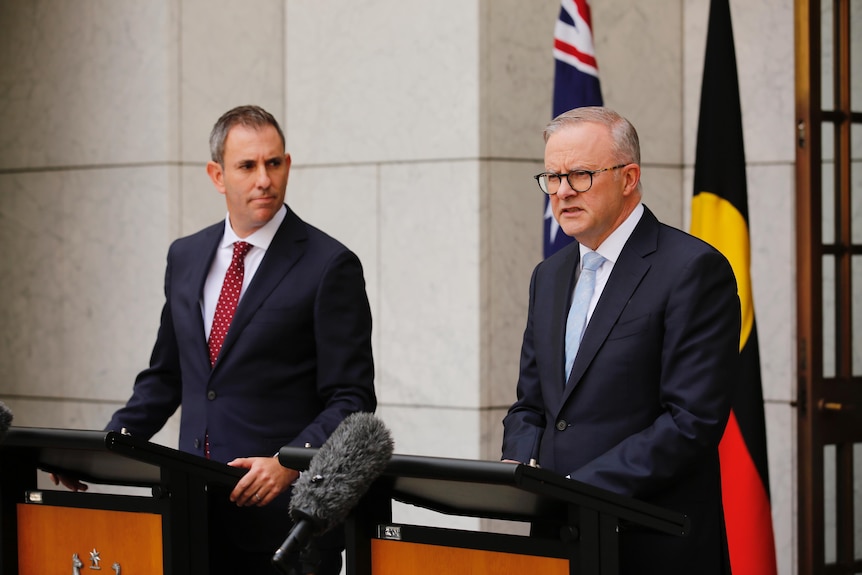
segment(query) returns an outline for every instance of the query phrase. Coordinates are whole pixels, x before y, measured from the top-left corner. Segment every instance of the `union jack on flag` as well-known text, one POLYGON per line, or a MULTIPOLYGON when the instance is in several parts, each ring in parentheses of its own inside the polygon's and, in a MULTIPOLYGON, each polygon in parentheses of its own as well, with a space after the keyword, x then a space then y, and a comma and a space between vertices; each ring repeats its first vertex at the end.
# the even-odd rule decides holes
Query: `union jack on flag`
MULTIPOLYGON (((562 0, 561 7, 554 33, 554 44, 555 74, 552 118, 576 107, 591 106, 599 106, 603 104, 594 47, 590 11, 587 0, 562 0)), ((566 245, 572 242, 572 238, 560 232, 560 228, 551 211, 549 198, 545 197, 544 232, 544 254, 546 258, 566 245)))

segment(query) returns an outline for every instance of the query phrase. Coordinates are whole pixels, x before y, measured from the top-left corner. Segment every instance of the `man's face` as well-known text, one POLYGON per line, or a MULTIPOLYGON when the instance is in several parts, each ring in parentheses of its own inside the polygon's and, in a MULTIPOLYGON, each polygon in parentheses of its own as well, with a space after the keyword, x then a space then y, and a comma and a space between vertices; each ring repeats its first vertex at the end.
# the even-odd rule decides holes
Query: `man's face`
POLYGON ((207 171, 218 191, 225 195, 231 225, 235 233, 243 239, 270 221, 283 205, 291 160, 290 155, 284 152, 284 147, 276 129, 270 125, 257 129, 236 124, 228 133, 225 143, 223 166, 212 161, 207 164, 207 171))
MULTIPOLYGON (((593 175, 591 188, 585 192, 574 192, 563 177, 558 192, 549 198, 554 216, 563 231, 591 249, 596 249, 625 219, 636 204, 637 198, 633 195, 639 174, 639 168, 635 163, 616 170, 610 170, 593 175)), ((618 164, 612 154, 610 130, 601 124, 587 122, 560 128, 549 137, 545 149, 545 171, 564 174, 577 170, 597 170, 607 168, 618 164)))

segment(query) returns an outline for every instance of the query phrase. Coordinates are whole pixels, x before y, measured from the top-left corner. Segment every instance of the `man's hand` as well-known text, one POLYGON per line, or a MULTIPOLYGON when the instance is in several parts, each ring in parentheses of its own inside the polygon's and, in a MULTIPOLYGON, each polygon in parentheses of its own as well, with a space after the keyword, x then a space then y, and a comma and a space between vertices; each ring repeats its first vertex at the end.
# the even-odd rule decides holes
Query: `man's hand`
POLYGON ((88 485, 71 476, 61 475, 51 473, 50 478, 54 485, 58 485, 61 484, 70 490, 75 492, 82 491, 87 491, 88 485))
POLYGON ((238 458, 228 462, 229 466, 248 469, 248 473, 241 478, 230 495, 230 500, 240 507, 251 506, 265 506, 288 488, 299 476, 299 472, 282 466, 276 457, 253 457, 251 458, 238 458))

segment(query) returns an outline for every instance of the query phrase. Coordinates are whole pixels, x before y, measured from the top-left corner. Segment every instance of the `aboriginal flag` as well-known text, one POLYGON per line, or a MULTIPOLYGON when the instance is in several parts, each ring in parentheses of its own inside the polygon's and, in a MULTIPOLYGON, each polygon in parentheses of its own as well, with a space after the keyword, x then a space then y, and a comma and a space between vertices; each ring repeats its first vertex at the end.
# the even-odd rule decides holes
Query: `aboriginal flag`
POLYGON ((742 325, 740 337, 740 376, 735 385, 729 422, 719 447, 722 475, 722 488, 731 567, 734 575, 775 575, 777 571, 769 492, 764 407, 750 273, 750 249, 747 193, 741 111, 729 0, 711 0, 696 149, 691 232, 719 249, 729 260, 736 275, 742 312, 742 325))

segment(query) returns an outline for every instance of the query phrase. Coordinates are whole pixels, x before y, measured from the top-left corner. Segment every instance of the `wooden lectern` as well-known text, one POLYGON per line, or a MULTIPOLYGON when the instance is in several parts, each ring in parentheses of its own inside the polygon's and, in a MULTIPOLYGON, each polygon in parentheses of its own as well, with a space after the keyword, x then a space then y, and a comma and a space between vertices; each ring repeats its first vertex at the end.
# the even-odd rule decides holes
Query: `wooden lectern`
POLYGON ((245 471, 115 432, 12 427, 0 445, 0 575, 38 575, 46 573, 125 575, 132 574, 207 575, 209 571, 207 521, 210 497, 225 495, 245 471), (37 469, 69 475, 89 483, 150 488, 136 491, 142 494, 110 494, 37 489, 37 469))
MULTIPOLYGON (((347 520, 346 529, 347 544, 346 575, 427 575, 445 573, 449 575, 520 575, 526 573, 600 575, 616 575, 619 570, 619 535, 623 529, 647 529, 682 536, 688 532, 688 519, 683 515, 576 481, 569 480, 542 469, 499 462, 402 455, 396 454, 347 520), (450 515, 528 522, 545 521, 561 525, 560 538, 550 539, 392 523, 392 501, 408 503, 450 515)), ((279 451, 279 461, 287 467, 305 470, 317 450, 285 447, 279 451)))

